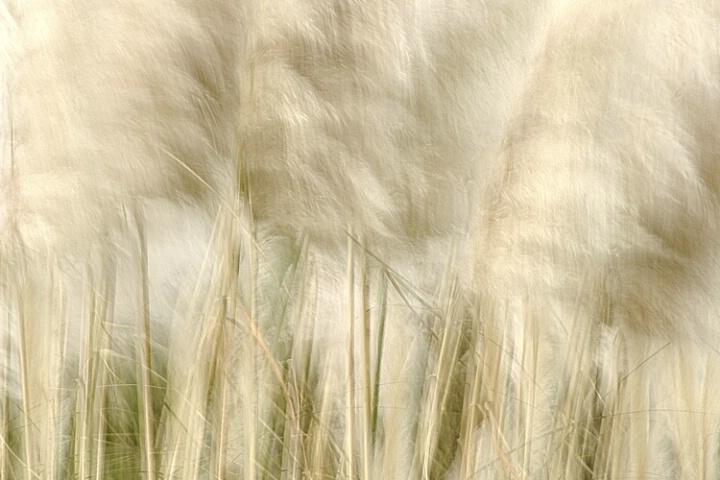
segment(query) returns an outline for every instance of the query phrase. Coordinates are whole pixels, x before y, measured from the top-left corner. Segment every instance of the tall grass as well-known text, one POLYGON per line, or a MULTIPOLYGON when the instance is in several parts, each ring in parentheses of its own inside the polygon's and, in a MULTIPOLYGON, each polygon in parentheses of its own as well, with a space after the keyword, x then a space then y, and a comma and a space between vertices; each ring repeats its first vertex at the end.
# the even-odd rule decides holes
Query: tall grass
MULTIPOLYGON (((310 81, 303 55, 313 53, 321 71, 338 69, 336 54, 355 47, 382 38, 375 51, 359 49, 341 74, 330 101, 346 100, 343 88, 351 85, 358 97, 335 125, 336 105, 331 103, 317 130, 299 130, 285 147, 306 149, 304 160, 315 159, 316 136, 329 134, 317 171, 332 163, 339 138, 346 134, 351 159, 375 148, 368 184, 385 174, 383 148, 393 146, 388 158, 422 158, 433 166, 411 186, 420 192, 393 191, 416 166, 403 166, 382 193, 407 197, 407 215, 392 248, 354 227, 303 220, 326 236, 283 232, 270 218, 256 225, 249 174, 237 173, 235 190, 193 210, 173 185, 138 190, 149 205, 160 196, 191 229, 210 224, 200 255, 188 252, 187 267, 165 275, 169 286, 152 278, 166 266, 154 256, 158 243, 174 241, 172 228, 155 233, 144 209, 101 202, 87 209, 125 215, 117 232, 84 232, 76 237, 98 239, 96 243, 60 247, 34 238, 28 243, 9 225, 0 242, 0 384, 0 478, 13 480, 128 479, 390 479, 529 479, 720 478, 720 364, 715 339, 663 336, 616 320, 601 293, 576 281, 573 301, 561 303, 551 291, 494 296, 492 286, 469 278, 478 265, 460 260, 478 232, 435 232, 435 225, 457 226, 462 220, 410 225, 426 209, 442 220, 444 205, 414 205, 414 201, 446 200, 441 191, 428 200, 422 194, 436 178, 436 159, 476 155, 480 139, 458 144, 477 128, 451 110, 490 108, 488 123, 512 115, 503 106, 492 112, 492 89, 463 78, 490 74, 483 64, 466 66, 499 30, 522 31, 531 18, 498 1, 499 16, 475 39, 476 23, 454 27, 467 13, 448 7, 449 20, 428 26, 428 41, 413 59, 399 44, 416 40, 415 4, 393 3, 387 13, 348 3, 330 15, 320 8, 302 33, 328 28, 322 42, 298 41, 305 50, 288 48, 288 73, 301 93, 325 84, 310 81), (390 113, 383 101, 403 103, 397 115, 354 138, 352 129, 390 113), (407 36, 386 37, 386 21, 402 19, 407 36), (382 80, 385 56, 405 69, 382 80), (416 227, 424 236, 445 235, 446 245, 424 248, 435 239, 412 237, 416 227), (488 96, 466 108, 462 96, 474 89, 488 96), (458 47, 474 38, 478 43, 468 55, 458 47), (371 99, 377 109, 354 115, 371 99), (390 140, 371 144, 388 127, 390 140), (448 89, 436 104, 434 93, 448 89)), ((156 65, 171 45, 179 59, 190 54, 194 42, 166 44, 164 34, 138 21, 139 31, 151 39, 134 53, 151 52, 128 83, 141 91, 131 98, 164 121, 186 113, 185 123, 200 122, 202 146, 216 141, 214 129, 254 128, 273 156, 287 119, 281 115, 266 139, 260 99, 247 100, 246 125, 235 126, 236 84, 224 88, 214 69, 194 71, 206 58, 156 65), (163 92, 147 101, 143 88, 159 90, 148 72, 167 82, 193 80, 184 95, 208 95, 202 102, 184 97, 174 111, 163 92)), ((189 174, 179 186, 208 190, 190 200, 223 195, 171 152, 158 158, 189 174)), ((163 143, 139 121, 145 109, 129 110, 128 137, 147 135, 138 166, 163 143)), ((39 53, 49 83, 62 76, 82 98, 83 89, 50 50, 39 53)), ((92 36, 75 39, 74 47, 87 49, 77 68, 94 69, 92 36)), ((291 36, 260 23, 248 30, 273 42, 291 36)), ((587 89, 584 70, 561 74, 556 91, 566 90, 566 76, 587 89)), ((60 119, 85 110, 95 97, 88 95, 75 112, 73 100, 58 109, 60 119)), ((364 214, 385 209, 347 209, 383 232, 384 223, 364 214)), ((121 36, 98 65, 115 67, 116 52, 126 37, 121 36)), ((485 60, 506 74, 500 49, 485 60)), ((109 182, 123 205, 135 194, 109 182)), ((300 102, 292 112, 300 118, 317 106, 300 102)), ((185 152, 188 159, 203 158, 214 146, 185 152)), ((3 160, 15 166, 12 133, 3 160)), ((234 138, 216 149, 229 157, 236 146, 234 138)), ((170 258, 180 264, 185 260, 180 241, 170 258)), ((236 62, 234 38, 221 53, 236 62)), ((45 25, 37 20, 30 41, 45 34, 45 25)), ((581 218, 586 204, 576 203, 568 216, 581 218)), ((200 45, 213 52, 217 39, 209 35, 200 45)), ((103 192, 102 188, 70 195, 70 206, 85 194, 103 192)), ((255 39, 258 56, 266 59, 266 44, 255 39)), ((88 21, 87 36, 107 25, 88 21)), ((502 42, 502 48, 523 50, 525 43, 502 42)), ((116 79, 106 71, 91 87, 116 79)), ((257 19, 273 10, 258 1, 257 19)), ((85 168, 88 162, 77 161, 57 169, 85 168)), ((184 14, 194 19, 194 2, 186 2, 184 14)), ((270 181, 263 194, 269 202, 276 184, 270 181)), ((547 236, 548 252, 563 239, 547 236)), ((127 139, 123 137, 101 152, 112 152, 127 139)), ((614 1, 620 19, 626 20, 624 5, 614 1)), ((324 191, 305 200, 308 205, 323 199, 324 191)), ((81 134, 74 137, 79 151, 86 146, 81 134)), ((90 169, 80 181, 91 182, 96 171, 90 169)), ((108 155, 101 167, 113 166, 116 157, 108 155)), ((575 262, 559 274, 578 273, 575 262)), ((557 220, 543 218, 538 232, 557 220)), ((439 183, 456 188, 451 175, 439 183)), ((157 162, 160 181, 167 165, 157 162)), ((332 171, 326 184, 339 186, 332 171)), ((114 91, 95 96, 108 102, 114 91)), ((572 15, 560 29, 576 25, 572 15)), ((173 22, 160 14, 157 25, 173 22)), ((516 69, 528 68, 522 55, 516 69)), ((264 145, 256 161, 266 161, 264 145)), ((41 81, 28 97, 46 87, 41 81)))
POLYGON ((35 289, 48 308, 28 304, 22 279, 8 293, 3 319, 6 331, 17 332, 16 342, 5 339, 1 462, 2 478, 175 478, 179 479, 422 478, 710 478, 716 473, 718 402, 712 387, 717 379, 717 356, 692 347, 636 338, 602 325, 589 328, 581 316, 566 332, 553 332, 529 317, 517 327, 506 314, 487 311, 483 298, 471 302, 449 267, 430 294, 423 293, 351 234, 335 268, 345 270, 338 314, 331 322, 345 325, 328 336, 317 335, 316 322, 328 325, 318 302, 329 300, 320 289, 328 287, 309 240, 281 244, 285 259, 269 258, 245 213, 238 209, 218 216, 210 246, 214 251, 196 274, 192 295, 178 305, 170 333, 152 332, 147 268, 141 225, 134 230, 138 241, 136 270, 137 322, 129 326, 113 319, 117 271, 110 258, 84 271, 80 319, 69 319, 67 277, 48 260, 46 283, 35 289), (71 342, 80 342, 78 359, 69 354, 71 342), (404 331, 405 338, 388 338, 404 331))

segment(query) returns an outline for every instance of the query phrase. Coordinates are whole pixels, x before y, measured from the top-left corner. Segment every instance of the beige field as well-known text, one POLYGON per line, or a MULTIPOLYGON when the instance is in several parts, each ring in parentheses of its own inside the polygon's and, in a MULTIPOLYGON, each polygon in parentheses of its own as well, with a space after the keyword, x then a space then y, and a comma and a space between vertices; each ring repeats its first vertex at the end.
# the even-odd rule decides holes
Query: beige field
POLYGON ((511 479, 708 479, 720 477, 720 134, 720 1, 673 0, 0 0, 0 478, 5 479, 511 479))

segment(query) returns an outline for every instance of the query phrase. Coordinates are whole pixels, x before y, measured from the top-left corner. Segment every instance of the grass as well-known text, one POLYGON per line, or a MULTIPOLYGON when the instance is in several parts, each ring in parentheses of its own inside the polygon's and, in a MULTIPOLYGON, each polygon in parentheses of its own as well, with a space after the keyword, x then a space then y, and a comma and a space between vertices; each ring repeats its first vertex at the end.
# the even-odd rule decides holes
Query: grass
POLYGON ((181 299, 168 326, 154 321, 147 248, 142 221, 129 223, 128 232, 138 238, 130 278, 109 254, 88 265, 73 264, 73 276, 59 260, 47 259, 39 286, 32 275, 18 276, 5 292, 4 347, 0 477, 11 479, 307 479, 664 478, 711 478, 717 471, 718 404, 713 386, 720 379, 715 350, 634 335, 600 323, 587 323, 588 314, 574 313, 569 324, 552 323, 537 309, 518 314, 483 300, 471 300, 450 267, 425 291, 381 259, 352 233, 338 255, 324 256, 322 247, 303 237, 296 241, 261 238, 239 207, 217 220, 208 255, 189 282, 191 295, 181 299), (115 318, 119 278, 130 285, 137 303, 132 322, 115 318))

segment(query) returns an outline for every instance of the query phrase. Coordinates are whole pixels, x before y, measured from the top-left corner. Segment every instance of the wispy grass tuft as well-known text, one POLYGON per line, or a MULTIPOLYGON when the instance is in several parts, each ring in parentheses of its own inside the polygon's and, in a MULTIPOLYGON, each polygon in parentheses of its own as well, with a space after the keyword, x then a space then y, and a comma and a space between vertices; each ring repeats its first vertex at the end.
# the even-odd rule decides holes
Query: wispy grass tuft
POLYGON ((126 478, 169 479, 296 479, 311 478, 396 479, 613 478, 659 474, 665 469, 678 478, 709 478, 716 472, 718 405, 713 386, 720 375, 715 354, 628 335, 601 322, 590 323, 580 307, 572 307, 568 323, 545 324, 550 315, 541 301, 527 300, 515 305, 470 298, 450 266, 431 289, 422 289, 353 234, 332 256, 310 238, 289 239, 255 232, 246 210, 239 207, 218 215, 204 261, 187 282, 191 286, 175 307, 167 331, 157 322, 143 221, 138 217, 132 229, 137 238, 131 267, 119 265, 116 257, 99 253, 97 262, 79 267, 48 257, 40 286, 29 282, 35 276, 18 277, 15 290, 6 291, 2 410, 1 478, 25 479, 126 478), (130 322, 118 316, 119 291, 136 295, 130 322), (131 289, 119 287, 118 280, 126 281, 131 270, 131 289))

